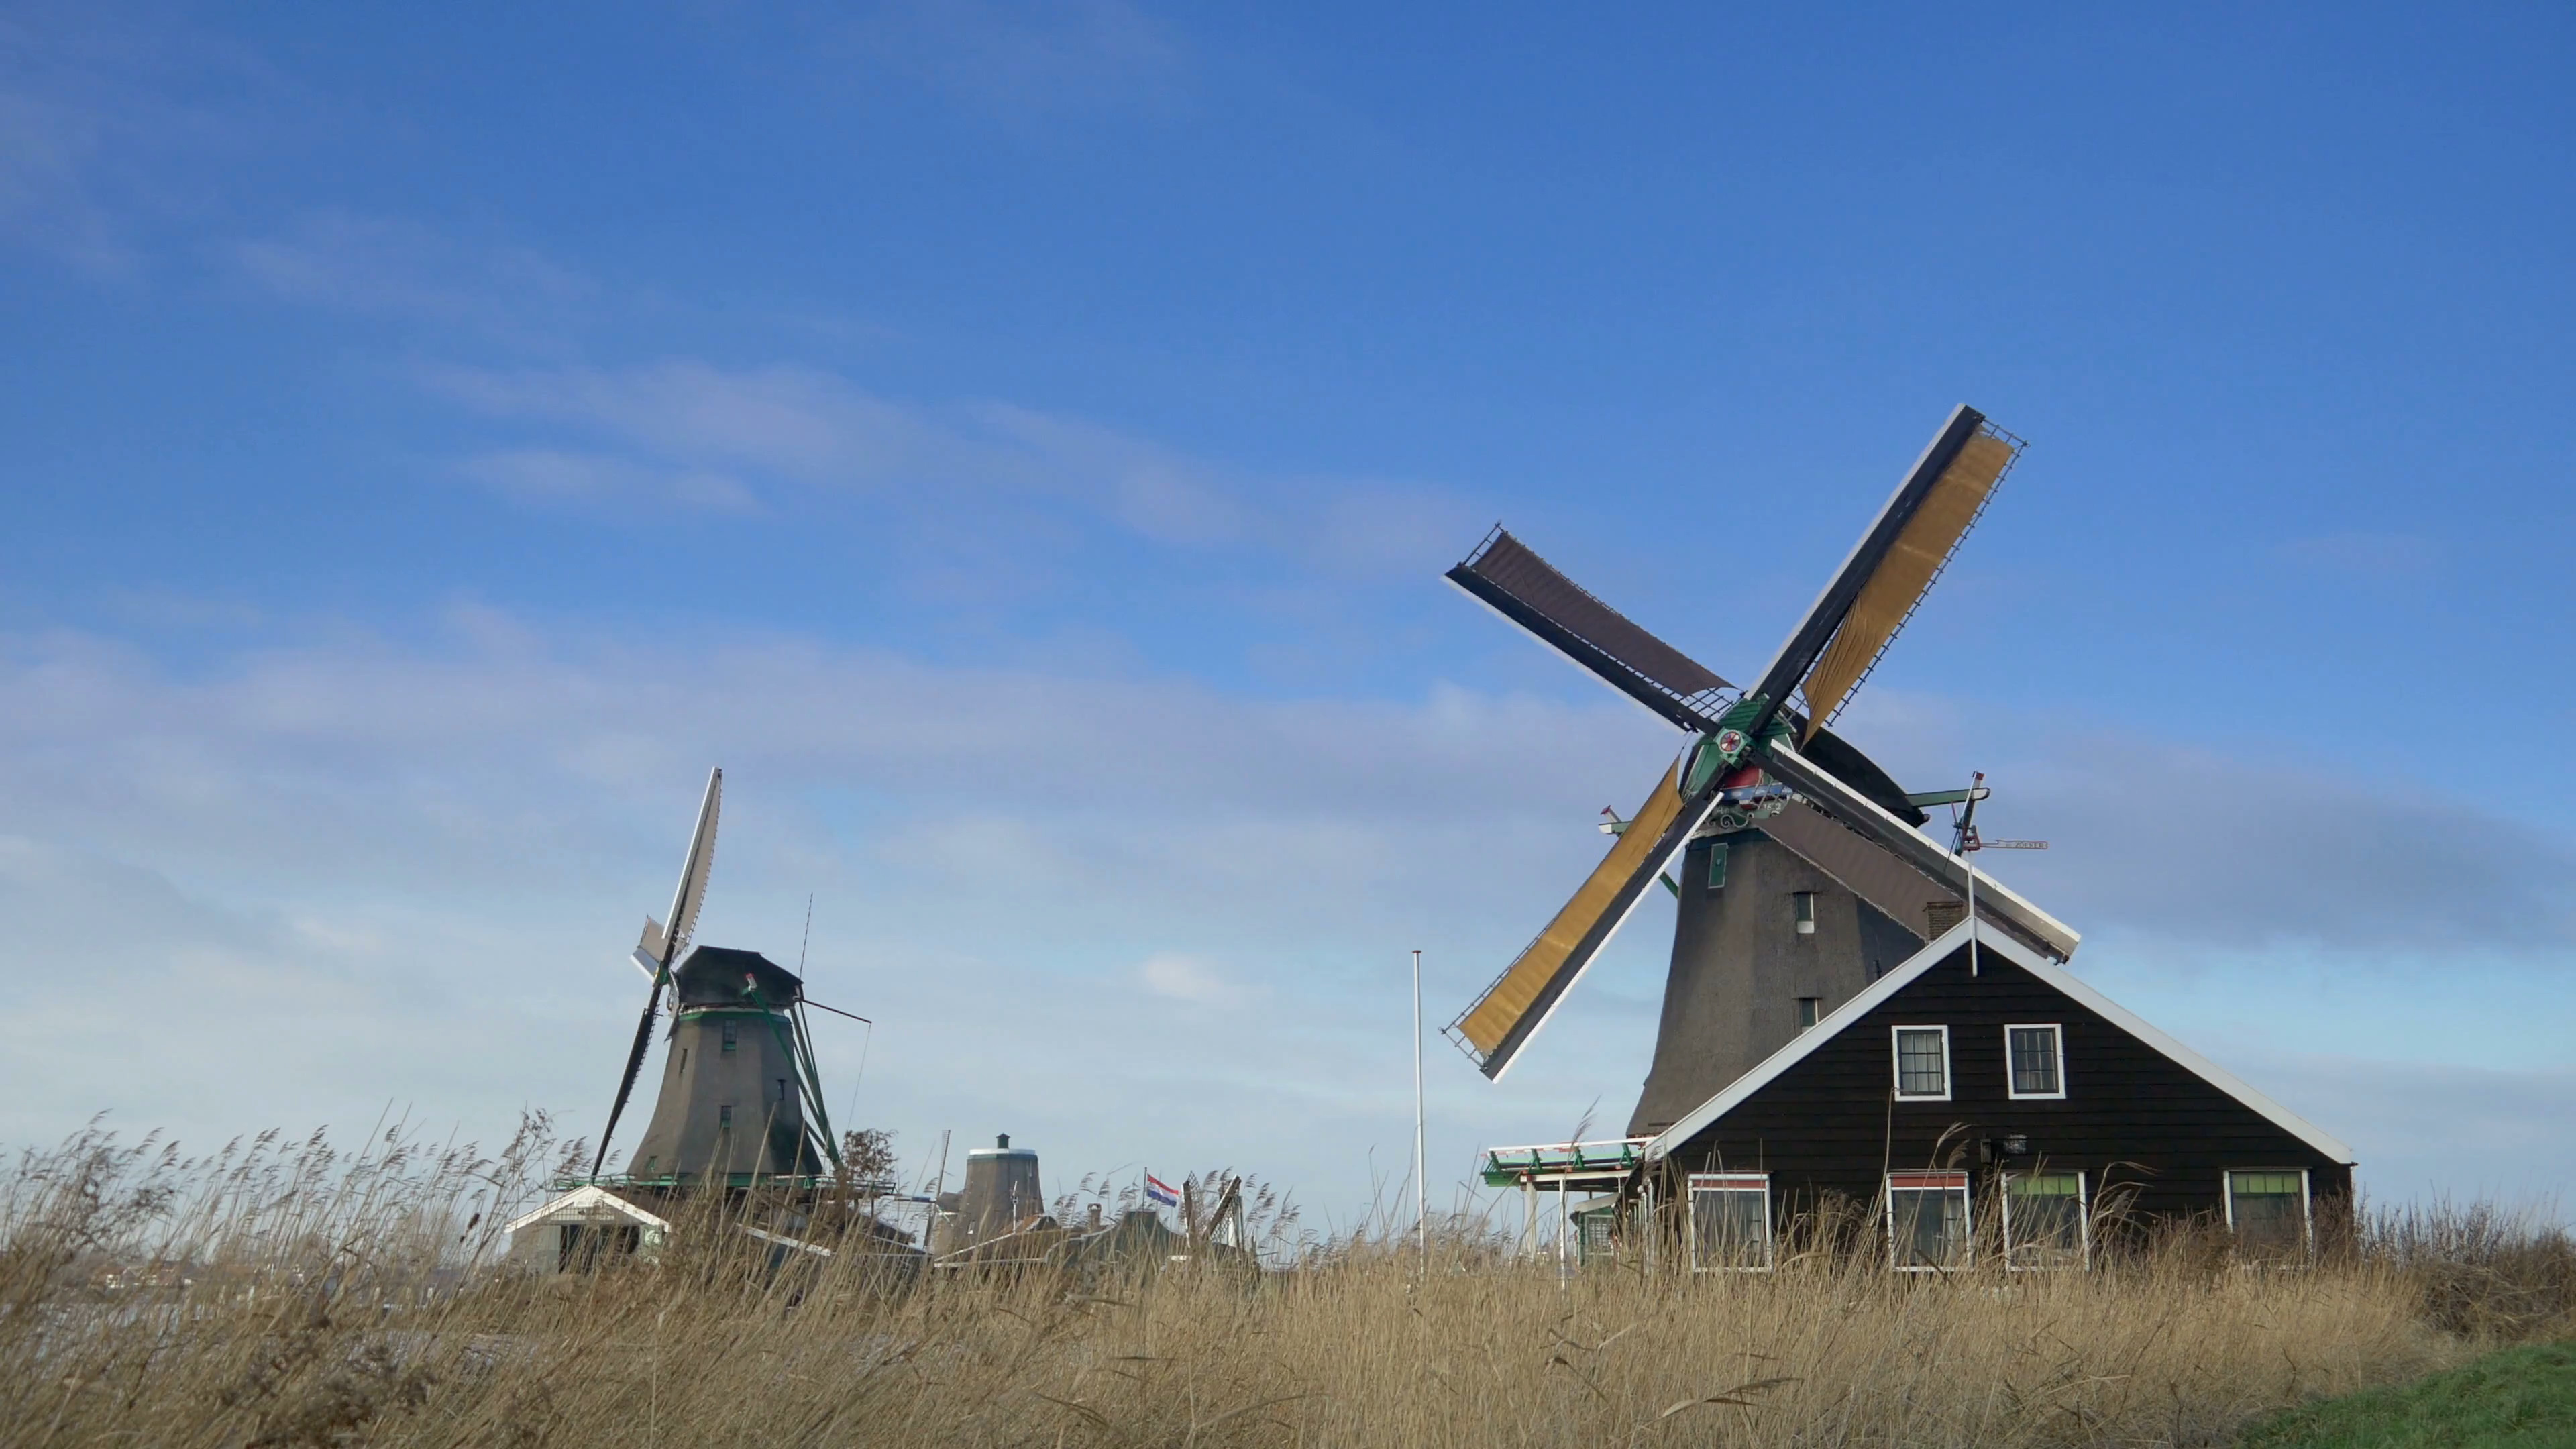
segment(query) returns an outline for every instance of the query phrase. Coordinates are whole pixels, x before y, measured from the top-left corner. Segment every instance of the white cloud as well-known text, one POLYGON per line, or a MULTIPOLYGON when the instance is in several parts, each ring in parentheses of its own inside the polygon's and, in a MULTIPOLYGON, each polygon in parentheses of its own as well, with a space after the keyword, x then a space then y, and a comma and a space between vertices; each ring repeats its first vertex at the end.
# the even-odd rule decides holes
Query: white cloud
POLYGON ((1211 1006, 1233 1005, 1243 997, 1241 989, 1223 978, 1210 963, 1199 957, 1178 953, 1164 952, 1148 957, 1137 969, 1137 976, 1146 990, 1156 995, 1176 1000, 1211 1006))
MULTIPOLYGON (((703 938, 795 959, 810 890, 816 996, 878 1020, 862 1084, 855 1031, 823 1043, 835 1109, 899 1128, 915 1153, 947 1128, 1021 1133, 1061 1172, 1137 1160, 1254 1166, 1331 1208, 1364 1200, 1370 1143, 1399 1158, 1409 1132, 1408 949, 1423 947, 1435 1023, 1481 987, 1598 857, 1591 812, 1653 773, 1671 741, 1623 701, 1573 706, 1440 687, 1414 700, 1250 699, 1148 674, 956 668, 774 635, 577 636, 484 608, 460 608, 435 646, 398 646, 348 632, 171 670, 119 641, 66 633, 0 642, 0 885, 15 935, 0 951, 0 991, 40 1042, 0 1119, 11 1141, 55 1136, 103 1105, 194 1138, 321 1118, 361 1127, 386 1105, 493 1133, 531 1102, 595 1124, 638 1003, 622 950, 667 893, 706 765, 726 765, 729 802, 703 938), (995 701, 1045 701, 1043 727, 995 701)), ((1650 904, 1505 1085, 1491 1086, 1433 1042, 1434 1151, 1443 1183, 1464 1177, 1475 1145, 1561 1134, 1595 1098, 1616 1119, 1642 1076, 1669 926, 1650 904)), ((2382 1110, 2257 1043, 2210 1042, 2211 1053, 2395 1168, 2439 1157, 2442 1130, 2420 1114, 2382 1110)), ((2347 988, 2350 1056, 2384 1061, 2412 1048, 2405 1006, 2444 957, 2420 951, 2347 988)), ((2072 861, 2110 850, 2135 786, 2124 773, 2065 769, 2046 826, 2072 861)), ((2518 1155, 2565 1165, 2576 1137, 2510 1084, 2469 1094, 2516 1125, 2492 1145, 2497 1173, 2518 1155)), ((2318 879, 2269 893, 2293 927, 2363 909, 2382 883, 2326 861, 2318 879)), ((2040 896, 2165 920, 2156 877, 2090 873, 2040 896)), ((2270 792, 2239 766, 2239 796, 2358 813, 2335 827, 2365 828, 2379 800, 2270 792)), ((2172 957, 2128 946, 2122 970, 2170 975, 2172 957)), ((2228 869, 2295 870, 2249 852, 2228 869)))

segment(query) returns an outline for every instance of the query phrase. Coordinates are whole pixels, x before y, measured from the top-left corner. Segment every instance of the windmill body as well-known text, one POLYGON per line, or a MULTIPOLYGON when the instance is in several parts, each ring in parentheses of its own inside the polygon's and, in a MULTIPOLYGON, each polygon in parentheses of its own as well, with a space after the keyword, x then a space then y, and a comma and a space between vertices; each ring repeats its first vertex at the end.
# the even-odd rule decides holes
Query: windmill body
POLYGON ((700 945, 672 972, 674 1003, 661 1088, 650 1123, 628 1160, 633 1178, 697 1184, 745 1175, 776 1177, 815 1174, 822 1166, 807 1133, 793 1005, 801 999, 801 979, 754 951, 700 945))
POLYGON ((1978 915, 2051 959, 2065 960, 2079 940, 2074 933, 1919 833, 1926 814, 1876 763, 1826 728, 1928 591, 2015 457, 2020 444, 1965 406, 1955 410, 1756 685, 1742 690, 1623 616, 1498 527, 1448 577, 1453 584, 1693 737, 1628 820, 1613 819, 1619 840, 1557 916, 1449 1030, 1490 1077, 1500 1077, 1659 877, 1674 890, 1679 910, 1655 1054, 1630 1132, 1654 1133, 1751 1069, 1947 928, 1972 898, 1978 915))
POLYGON ((652 982, 592 1167, 592 1179, 599 1179, 663 1013, 666 990, 672 996, 665 1069, 653 1116, 639 1145, 629 1157, 628 1179, 668 1187, 745 1185, 762 1177, 807 1177, 841 1161, 826 1111, 805 1016, 802 980, 754 951, 689 944, 711 878, 722 789, 721 769, 711 774, 671 906, 668 927, 648 917, 632 959, 652 982))
POLYGON ((1682 856, 1674 938, 1652 1062, 1627 1131, 1630 1136, 1651 1136, 1694 1109, 1920 949, 1924 939, 1920 921, 1910 930, 1793 850, 1753 827, 1696 838, 1682 856))

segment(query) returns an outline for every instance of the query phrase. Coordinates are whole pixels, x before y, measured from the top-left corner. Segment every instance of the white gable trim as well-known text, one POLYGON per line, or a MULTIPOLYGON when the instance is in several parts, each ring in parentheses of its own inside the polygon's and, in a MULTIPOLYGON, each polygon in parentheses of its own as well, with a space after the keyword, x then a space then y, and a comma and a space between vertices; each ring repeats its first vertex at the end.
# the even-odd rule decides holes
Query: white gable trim
POLYGON ((509 1222, 504 1229, 505 1234, 515 1234, 523 1228, 560 1215, 573 1214, 591 1218, 623 1218, 637 1226, 667 1231, 670 1225, 667 1221, 593 1184, 572 1190, 509 1222))
POLYGON ((1994 952, 2196 1075, 2336 1163, 2348 1165, 2356 1161, 2350 1148, 2116 1003, 2062 967, 2001 932, 1972 919, 1964 919, 1709 1100, 1653 1138, 1643 1150, 1648 1161, 1661 1160, 1705 1127, 1716 1121, 1967 943, 1972 934, 1981 952, 1994 952))

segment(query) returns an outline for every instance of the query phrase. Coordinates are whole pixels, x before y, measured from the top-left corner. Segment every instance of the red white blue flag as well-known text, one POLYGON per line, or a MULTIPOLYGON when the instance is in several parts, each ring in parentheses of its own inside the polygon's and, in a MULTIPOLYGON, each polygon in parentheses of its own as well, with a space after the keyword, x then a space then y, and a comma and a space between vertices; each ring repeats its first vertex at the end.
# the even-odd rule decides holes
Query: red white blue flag
POLYGON ((1146 1195, 1151 1202, 1163 1206, 1176 1206, 1178 1202, 1178 1191, 1149 1173, 1145 1175, 1146 1195))

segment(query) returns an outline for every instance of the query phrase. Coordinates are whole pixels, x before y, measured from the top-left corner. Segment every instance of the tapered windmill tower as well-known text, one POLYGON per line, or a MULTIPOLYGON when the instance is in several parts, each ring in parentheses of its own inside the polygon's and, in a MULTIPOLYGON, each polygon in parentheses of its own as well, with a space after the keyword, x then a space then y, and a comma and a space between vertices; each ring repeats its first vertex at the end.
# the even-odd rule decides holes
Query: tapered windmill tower
POLYGON ((711 877, 723 774, 711 773, 666 927, 649 917, 631 959, 650 977, 649 993, 594 1162, 593 1177, 604 1167, 615 1131, 636 1084, 670 990, 668 1049, 654 1113, 629 1162, 629 1183, 680 1188, 742 1186, 757 1178, 804 1178, 841 1164, 816 1072, 800 977, 753 951, 691 944, 690 938, 711 877))
POLYGON ((1489 1077, 1499 1078, 1661 875, 1680 905, 1654 1055, 1629 1131, 1653 1133, 1707 1100, 1955 922, 1973 900, 1976 914, 2057 961, 2069 957, 2079 937, 1920 832, 1925 806, 1960 799, 1962 791, 1908 795, 1875 763, 1828 728, 1937 578, 2018 455, 2020 443, 1965 405, 1956 409, 1759 680, 1743 690, 1627 619, 1498 527, 1448 577, 1451 582, 1692 737, 1570 901, 1449 1030, 1489 1077))

